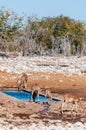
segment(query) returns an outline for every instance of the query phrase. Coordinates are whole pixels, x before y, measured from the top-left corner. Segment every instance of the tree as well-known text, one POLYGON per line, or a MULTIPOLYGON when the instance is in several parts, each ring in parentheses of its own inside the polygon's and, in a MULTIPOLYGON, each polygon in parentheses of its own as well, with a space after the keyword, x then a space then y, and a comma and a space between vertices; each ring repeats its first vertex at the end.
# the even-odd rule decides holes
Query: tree
MULTIPOLYGON (((16 15, 17 14, 8 10, 6 10, 3 8, 1 8, 0 11, 0 30, 1 44, 5 44, 4 45, 5 49, 7 49, 7 47, 9 51, 9 45, 10 41, 12 44, 14 44, 14 41, 20 30, 23 25, 22 23, 23 17, 19 17, 16 15), (3 39, 4 39, 4 43, 3 43, 3 39)), ((10 45, 13 46, 14 46, 14 45, 10 45)))

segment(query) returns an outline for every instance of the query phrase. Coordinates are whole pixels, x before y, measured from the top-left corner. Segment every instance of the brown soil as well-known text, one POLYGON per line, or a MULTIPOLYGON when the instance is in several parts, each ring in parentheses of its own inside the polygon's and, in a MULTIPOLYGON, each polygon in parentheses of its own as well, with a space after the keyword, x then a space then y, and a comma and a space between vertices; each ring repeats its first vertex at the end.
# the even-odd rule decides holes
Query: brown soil
MULTIPOLYGON (((52 92, 53 93, 63 94, 66 93, 72 93, 78 95, 78 96, 86 98, 86 75, 75 75, 59 74, 51 73, 35 72, 27 72, 28 76, 28 89, 31 88, 32 84, 37 83, 39 87, 43 88, 41 89, 45 89, 49 88, 52 92)), ((1 88, 13 88, 15 87, 16 89, 17 85, 16 87, 16 82, 19 77, 19 74, 12 74, 5 72, 0 72, 0 80, 1 88)))
MULTIPOLYGON (((27 72, 28 76, 28 89, 30 89, 33 83, 37 83, 41 90, 50 89, 53 95, 59 98, 61 98, 62 97, 64 93, 71 93, 76 95, 82 97, 85 105, 84 108, 84 113, 83 118, 86 122, 86 110, 85 112, 86 104, 86 75, 73 75, 59 74, 51 73, 33 72, 27 72)), ((56 104, 52 104, 53 108, 52 109, 48 109, 49 108, 49 104, 36 103, 24 102, 17 100, 16 100, 13 98, 7 96, 7 95, 0 93, 0 109, 1 107, 0 115, 1 117, 6 116, 7 118, 5 119, 10 121, 10 119, 11 117, 8 118, 8 115, 12 114, 14 117, 18 117, 23 119, 25 122, 25 119, 29 119, 30 121, 30 117, 32 119, 33 117, 38 119, 42 118, 43 119, 47 117, 51 119, 52 119, 56 118, 57 120, 56 116, 55 116, 57 113, 59 119, 60 118, 62 117, 60 112, 61 104, 61 103, 56 104), (45 113, 45 108, 47 108, 47 111, 45 113)), ((17 74, 11 74, 3 71, 3 73, 1 70, 0 75, 0 84, 1 90, 10 88, 13 89, 17 89, 16 82, 18 78, 21 75, 17 74)), ((65 118, 63 119, 70 119, 71 121, 71 118, 69 115, 71 115, 70 113, 68 116, 69 118, 67 118, 67 113, 65 118)), ((77 118, 77 120, 81 119, 79 118, 80 114, 77 118)), ((15 122, 15 119, 14 120, 15 122)))

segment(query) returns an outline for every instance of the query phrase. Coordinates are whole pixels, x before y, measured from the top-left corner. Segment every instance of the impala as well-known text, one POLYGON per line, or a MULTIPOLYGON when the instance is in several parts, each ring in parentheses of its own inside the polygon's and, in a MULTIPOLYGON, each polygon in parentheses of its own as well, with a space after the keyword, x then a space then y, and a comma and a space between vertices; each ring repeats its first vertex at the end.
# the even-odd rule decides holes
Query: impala
POLYGON ((51 92, 50 90, 46 90, 45 94, 45 98, 48 97, 49 97, 50 101, 52 101, 52 97, 51 92))
POLYGON ((72 103, 72 112, 75 111, 77 112, 75 113, 79 113, 78 108, 79 108, 80 98, 75 95, 69 94, 65 94, 64 97, 64 102, 62 104, 62 113, 66 110, 64 108, 66 105, 66 108, 68 104, 71 103, 72 103))
POLYGON ((28 77, 26 73, 22 73, 21 77, 17 80, 18 90, 21 90, 23 88, 27 88, 27 85, 28 77))
POLYGON ((36 97, 38 97, 38 102, 39 100, 39 98, 40 88, 39 88, 37 83, 36 83, 32 85, 31 90, 31 94, 30 101, 32 101, 32 98, 35 103, 36 97))

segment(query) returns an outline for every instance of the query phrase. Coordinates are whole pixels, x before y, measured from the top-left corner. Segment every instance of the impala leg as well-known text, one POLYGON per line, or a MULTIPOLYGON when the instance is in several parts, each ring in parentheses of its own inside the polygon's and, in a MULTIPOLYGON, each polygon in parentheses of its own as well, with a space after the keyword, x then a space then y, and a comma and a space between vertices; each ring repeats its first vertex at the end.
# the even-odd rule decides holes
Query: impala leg
POLYGON ((62 111, 62 115, 64 111, 64 108, 66 104, 64 101, 62 104, 62 109, 61 107, 62 111))

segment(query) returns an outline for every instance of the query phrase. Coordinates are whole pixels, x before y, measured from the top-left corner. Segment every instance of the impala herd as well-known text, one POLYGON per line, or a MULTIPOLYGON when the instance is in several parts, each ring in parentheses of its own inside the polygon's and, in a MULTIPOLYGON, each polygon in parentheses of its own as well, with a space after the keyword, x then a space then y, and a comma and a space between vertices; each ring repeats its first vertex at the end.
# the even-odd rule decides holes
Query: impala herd
MULTIPOLYGON (((64 95, 64 101, 63 99, 61 107, 61 111, 62 115, 66 110, 67 112, 67 106, 68 108, 69 104, 72 104, 72 110, 71 108, 72 113, 74 111, 77 113, 79 113, 79 108, 81 104, 80 103, 80 98, 75 95, 69 94, 68 93, 64 95)), ((27 85, 28 79, 28 75, 26 73, 22 73, 19 79, 17 80, 18 90, 27 89, 28 88, 27 85)), ((34 101, 34 103, 37 96, 38 98, 38 102, 39 100, 39 94, 41 93, 40 86, 39 88, 37 83, 34 83, 31 87, 31 94, 30 101, 34 101)), ((51 102, 53 98, 52 95, 51 91, 47 89, 47 91, 46 89, 44 96, 45 94, 45 100, 47 96, 48 98, 49 96, 49 98, 51 102)))

